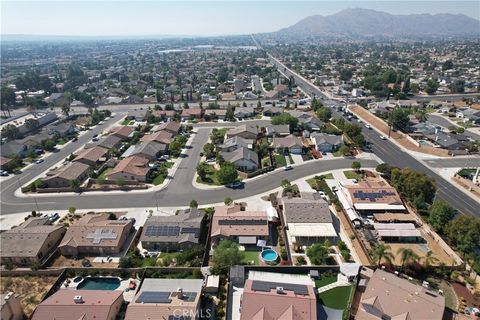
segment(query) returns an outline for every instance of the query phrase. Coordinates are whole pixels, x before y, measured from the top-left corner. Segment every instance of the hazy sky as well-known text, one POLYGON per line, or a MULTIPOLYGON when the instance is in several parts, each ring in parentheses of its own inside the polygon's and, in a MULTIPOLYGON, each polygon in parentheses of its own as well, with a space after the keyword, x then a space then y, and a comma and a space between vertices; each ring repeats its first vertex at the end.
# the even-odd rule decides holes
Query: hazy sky
POLYGON ((173 2, 161 1, 47 1, 1 1, 1 34, 69 35, 100 35, 104 36, 119 35, 203 35, 244 34, 275 31, 293 24, 305 17, 316 14, 329 15, 350 7, 369 8, 396 14, 429 13, 459 13, 480 19, 480 1, 350 1, 346 2, 332 1, 217 1, 177 1, 173 2))

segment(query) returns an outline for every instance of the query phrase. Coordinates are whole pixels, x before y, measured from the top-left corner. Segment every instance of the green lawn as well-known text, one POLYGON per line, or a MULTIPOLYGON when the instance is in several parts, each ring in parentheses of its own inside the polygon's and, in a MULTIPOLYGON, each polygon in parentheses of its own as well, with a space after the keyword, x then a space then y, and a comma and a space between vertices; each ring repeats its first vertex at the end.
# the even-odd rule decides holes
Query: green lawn
POLYGON ((159 185, 163 183, 166 177, 167 176, 165 176, 161 174, 158 175, 154 178, 152 182, 155 186, 159 185))
POLYGON ((320 288, 329 284, 333 283, 337 281, 337 276, 322 276, 320 279, 316 280, 315 281, 315 286, 316 288, 320 288))
POLYGON ((349 170, 343 172, 346 178, 349 179, 355 179, 359 180, 363 178, 364 175, 361 173, 355 171, 349 170))
POLYGON ((324 292, 319 294, 319 299, 321 304, 325 306, 330 308, 342 310, 348 307, 349 300, 352 289, 352 286, 340 286, 342 287, 337 287, 324 292))
POLYGON ((281 155, 275 155, 276 163, 276 167, 279 168, 277 167, 282 167, 286 165, 286 161, 285 156, 281 155))
POLYGON ((257 265, 259 264, 259 256, 260 252, 258 251, 244 251, 244 257, 243 262, 246 264, 248 264, 252 261, 254 261, 254 264, 257 265))
POLYGON ((340 153, 340 146, 334 153, 333 151, 333 156, 336 157, 343 157, 344 155, 340 153))
POLYGON ((203 180, 198 176, 196 181, 197 183, 201 183, 209 185, 216 185, 220 186, 221 185, 218 181, 215 174, 215 169, 213 165, 208 165, 208 172, 207 177, 203 180))
POLYGON ((121 125, 125 125, 123 126, 130 124, 130 120, 126 119, 124 119, 121 123, 121 125))
POLYGON ((97 180, 104 180, 106 179, 106 175, 111 171, 114 169, 112 168, 106 168, 106 169, 101 172, 101 173, 97 178, 97 180))
POLYGON ((64 145, 67 141, 63 139, 59 139, 57 142, 57 145, 64 145))

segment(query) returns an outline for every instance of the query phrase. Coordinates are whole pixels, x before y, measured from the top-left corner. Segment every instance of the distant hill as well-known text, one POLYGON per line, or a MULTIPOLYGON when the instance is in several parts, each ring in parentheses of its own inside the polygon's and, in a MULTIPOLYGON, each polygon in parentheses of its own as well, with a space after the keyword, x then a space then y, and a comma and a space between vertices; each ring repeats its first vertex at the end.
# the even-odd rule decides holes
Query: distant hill
POLYGON ((464 15, 458 14, 427 14, 393 15, 388 13, 367 9, 353 8, 341 11, 333 15, 327 16, 316 15, 308 17, 289 27, 280 30, 275 34, 283 36, 303 37, 308 36, 331 37, 390 37, 395 38, 402 37, 457 36, 480 36, 480 21, 464 15))

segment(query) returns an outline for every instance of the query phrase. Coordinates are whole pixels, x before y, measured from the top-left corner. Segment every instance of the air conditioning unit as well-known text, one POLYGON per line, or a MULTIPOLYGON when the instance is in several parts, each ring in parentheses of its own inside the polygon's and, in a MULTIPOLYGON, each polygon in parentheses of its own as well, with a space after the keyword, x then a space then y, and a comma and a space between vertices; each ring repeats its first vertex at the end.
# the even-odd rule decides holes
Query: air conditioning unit
POLYGON ((75 295, 73 299, 75 303, 79 304, 84 302, 82 297, 81 295, 77 295, 76 297, 75 295))

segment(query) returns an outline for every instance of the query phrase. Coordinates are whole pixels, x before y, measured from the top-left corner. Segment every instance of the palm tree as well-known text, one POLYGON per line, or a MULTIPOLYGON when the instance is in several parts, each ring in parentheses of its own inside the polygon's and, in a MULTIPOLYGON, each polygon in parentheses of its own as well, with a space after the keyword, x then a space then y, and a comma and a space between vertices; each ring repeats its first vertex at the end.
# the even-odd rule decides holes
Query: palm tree
POLYGON ((382 260, 382 259, 386 261, 391 264, 394 257, 392 253, 390 251, 391 247, 388 245, 380 244, 374 248, 370 253, 372 257, 376 262, 377 260, 377 264, 379 267, 382 260))
POLYGON ((433 252, 430 249, 426 254, 424 258, 424 266, 425 270, 428 270, 430 266, 434 263, 438 262, 438 260, 437 258, 433 256, 433 252))
POLYGON ((419 257, 412 249, 406 248, 400 248, 397 252, 397 254, 401 255, 402 268, 402 272, 406 263, 407 264, 412 261, 418 260, 420 258, 419 257))

